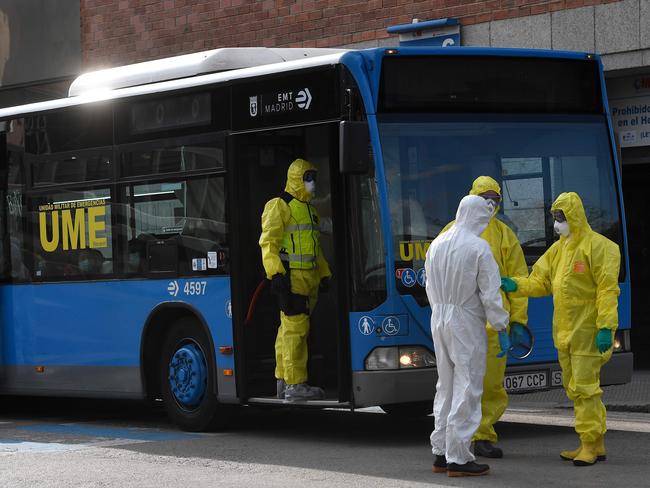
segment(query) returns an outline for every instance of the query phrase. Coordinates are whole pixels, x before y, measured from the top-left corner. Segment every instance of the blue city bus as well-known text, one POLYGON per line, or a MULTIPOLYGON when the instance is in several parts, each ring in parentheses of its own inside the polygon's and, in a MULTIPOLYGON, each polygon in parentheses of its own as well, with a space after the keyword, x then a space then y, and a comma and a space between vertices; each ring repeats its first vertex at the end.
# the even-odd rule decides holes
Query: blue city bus
MULTIPOLYGON (((591 226, 620 245, 623 258, 620 277, 619 325, 613 358, 602 371, 602 384, 624 383, 631 379, 630 324, 630 284, 620 177, 600 58, 592 54, 516 49, 422 47, 357 50, 246 48, 220 49, 84 74, 72 83, 68 98, 0 109, 0 138, 2 258, 0 394, 162 400, 172 421, 188 431, 227 426, 231 415, 242 405, 288 406, 275 397, 274 346, 280 312, 266 285, 258 243, 263 205, 284 190, 287 166, 299 156, 319 166, 318 194, 314 202, 321 216, 322 247, 334 274, 330 291, 322 294, 311 318, 309 383, 324 387, 327 399, 300 406, 349 408, 380 406, 390 414, 430 414, 436 373, 422 266, 428 245, 454 216, 459 201, 479 174, 495 177, 504 189, 498 216, 516 232, 530 266, 554 241, 549 205, 561 191, 576 191, 582 196, 591 226)), ((505 382, 509 392, 526 392, 562 386, 551 334, 552 301, 531 298, 528 319, 535 336, 534 352, 524 360, 510 359, 505 382)))

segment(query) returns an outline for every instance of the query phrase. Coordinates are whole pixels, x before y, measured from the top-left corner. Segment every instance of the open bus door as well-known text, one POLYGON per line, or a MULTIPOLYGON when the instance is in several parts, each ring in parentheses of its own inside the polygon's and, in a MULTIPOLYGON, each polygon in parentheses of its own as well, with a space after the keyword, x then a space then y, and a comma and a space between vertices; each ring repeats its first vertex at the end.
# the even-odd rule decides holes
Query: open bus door
POLYGON ((275 362, 274 344, 280 322, 279 309, 265 278, 258 241, 261 230, 261 216, 266 202, 283 193, 286 183, 288 165, 295 159, 301 157, 315 164, 319 170, 316 198, 311 202, 317 209, 321 219, 321 247, 333 273, 329 292, 321 293, 310 320, 308 374, 309 384, 323 388, 326 393, 325 401, 307 402, 311 405, 322 406, 340 405, 349 399, 349 367, 345 367, 349 353, 341 295, 340 285, 345 278, 344 266, 339 265, 343 246, 335 245, 335 227, 341 236, 341 223, 336 222, 344 211, 339 199, 333 197, 342 191, 338 179, 338 125, 330 123, 306 127, 272 130, 232 135, 230 139, 232 185, 231 183, 230 209, 233 237, 237 243, 233 248, 232 297, 238 368, 238 389, 240 398, 246 403, 284 403, 276 395, 275 362))

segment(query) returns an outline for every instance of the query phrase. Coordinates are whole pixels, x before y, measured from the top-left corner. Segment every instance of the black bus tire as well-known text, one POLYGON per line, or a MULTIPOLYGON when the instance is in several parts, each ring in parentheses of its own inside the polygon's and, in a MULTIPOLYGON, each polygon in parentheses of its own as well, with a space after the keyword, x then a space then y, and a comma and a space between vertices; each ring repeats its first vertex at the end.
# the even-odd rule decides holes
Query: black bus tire
MULTIPOLYGON (((163 401, 170 420, 184 430, 194 432, 226 428, 234 410, 231 406, 220 405, 217 401, 217 394, 215 384, 214 355, 209 341, 203 328, 193 319, 189 317, 178 319, 171 327, 164 340, 159 364, 160 380, 163 401), (174 357, 176 365, 179 359, 186 362, 186 371, 180 373, 190 376, 194 373, 194 377, 205 377, 200 386, 185 383, 173 382, 181 387, 181 391, 174 393, 171 380, 170 363, 174 357), (203 394, 197 396, 189 404, 185 404, 178 397, 184 393, 185 386, 189 393, 198 388, 203 388, 203 394), (184 354, 185 358, 180 357, 184 354)), ((173 378, 182 377, 178 373, 173 378)), ((178 372, 180 368, 173 368, 178 372)))

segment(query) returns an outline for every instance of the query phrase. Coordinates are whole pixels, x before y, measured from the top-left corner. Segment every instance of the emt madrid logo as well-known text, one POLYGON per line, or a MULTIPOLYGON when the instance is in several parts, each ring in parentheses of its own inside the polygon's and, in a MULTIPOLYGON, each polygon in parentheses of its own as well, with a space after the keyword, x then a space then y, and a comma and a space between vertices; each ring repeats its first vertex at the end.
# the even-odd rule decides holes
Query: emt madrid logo
POLYGON ((249 113, 251 117, 253 117, 257 116, 258 112, 258 97, 256 96, 250 96, 249 99, 249 113))
POLYGON ((175 298, 178 294, 180 288, 177 281, 173 281, 169 282, 167 289, 168 293, 175 298))
POLYGON ((310 110, 313 99, 313 95, 308 87, 290 90, 284 90, 272 93, 266 93, 259 96, 249 96, 249 113, 250 117, 279 115, 310 110))
POLYGON ((307 87, 303 90, 299 91, 296 97, 296 102, 299 108, 307 110, 309 109, 312 99, 311 93, 307 87))

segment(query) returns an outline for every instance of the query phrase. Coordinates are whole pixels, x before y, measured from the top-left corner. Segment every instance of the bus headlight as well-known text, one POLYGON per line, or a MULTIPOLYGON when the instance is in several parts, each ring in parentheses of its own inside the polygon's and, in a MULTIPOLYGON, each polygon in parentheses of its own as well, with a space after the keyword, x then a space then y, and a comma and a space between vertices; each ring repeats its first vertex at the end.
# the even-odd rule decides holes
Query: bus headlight
POLYGON ((615 331, 613 346, 613 352, 622 352, 631 350, 630 329, 623 329, 615 331))
POLYGON ((431 367, 435 366, 435 357, 433 353, 425 347, 419 346, 394 346, 392 347, 383 347, 375 348, 365 360, 365 366, 366 370, 392 370, 431 367))
POLYGON ((433 353, 424 347, 418 346, 403 346, 399 348, 400 364, 400 369, 409 368, 414 368, 435 367, 435 357, 433 353))
POLYGON ((380 347, 374 349, 366 359, 365 362, 365 366, 366 370, 378 370, 397 369, 399 368, 398 364, 399 352, 398 347, 380 347))

